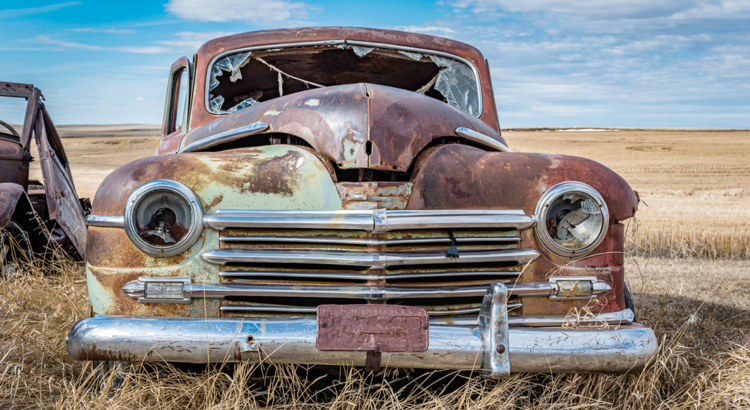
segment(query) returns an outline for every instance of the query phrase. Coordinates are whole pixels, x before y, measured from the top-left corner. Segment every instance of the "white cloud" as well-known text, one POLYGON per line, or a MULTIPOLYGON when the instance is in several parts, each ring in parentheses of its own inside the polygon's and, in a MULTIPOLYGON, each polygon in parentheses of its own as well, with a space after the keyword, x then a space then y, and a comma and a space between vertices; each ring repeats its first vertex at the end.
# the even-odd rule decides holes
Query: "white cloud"
POLYGON ((77 32, 95 33, 114 34, 133 34, 138 32, 132 29, 109 29, 87 28, 75 28, 73 29, 66 29, 66 31, 77 32))
POLYGON ((140 54, 159 54, 171 51, 168 48, 159 46, 129 46, 107 47, 98 46, 75 42, 71 42, 55 39, 45 35, 38 35, 31 40, 27 40, 35 43, 62 47, 64 49, 77 49, 92 50, 115 51, 140 54))
POLYGON ((68 7, 81 4, 81 2, 77 1, 71 1, 69 2, 61 3, 39 7, 18 9, 14 9, 0 10, 0 19, 5 19, 18 17, 23 16, 36 14, 45 13, 58 10, 62 8, 68 7))
POLYGON ((235 33, 227 32, 215 31, 213 32, 180 32, 173 34, 178 38, 171 40, 166 40, 158 41, 155 43, 169 46, 181 50, 192 52, 196 51, 206 42, 212 39, 229 35, 235 33))
POLYGON ((191 20, 216 22, 247 21, 257 24, 266 24, 270 22, 280 22, 292 19, 305 19, 310 8, 307 4, 300 2, 291 2, 283 0, 223 0, 219 2, 212 0, 171 0, 165 7, 167 11, 181 18, 191 20))
POLYGON ((406 26, 399 26, 394 28, 402 31, 424 33, 435 33, 452 34, 457 32, 451 28, 431 25, 423 26, 410 25, 406 26))
POLYGON ((483 14, 496 15, 503 12, 522 13, 530 12, 539 13, 562 13, 575 16, 575 20, 586 19, 611 19, 634 20, 665 19, 674 21, 694 19, 743 19, 750 16, 750 0, 678 0, 664 1, 642 0, 569 0, 565 1, 553 0, 457 0, 452 5, 458 9, 468 9, 477 14, 483 14))

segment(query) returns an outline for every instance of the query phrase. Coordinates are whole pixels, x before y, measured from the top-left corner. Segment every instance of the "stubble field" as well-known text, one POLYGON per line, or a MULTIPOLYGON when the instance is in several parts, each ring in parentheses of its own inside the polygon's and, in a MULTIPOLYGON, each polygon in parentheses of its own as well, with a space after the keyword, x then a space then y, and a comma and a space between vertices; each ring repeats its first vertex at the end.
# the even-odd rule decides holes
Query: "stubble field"
MULTIPOLYGON (((631 375, 516 375, 497 383, 466 373, 385 372, 370 374, 357 369, 340 369, 347 377, 289 366, 239 366, 231 372, 207 371, 188 373, 166 369, 145 374, 142 368, 127 372, 123 389, 98 391, 90 365, 69 360, 62 340, 74 322, 90 314, 82 266, 61 263, 54 275, 42 275, 40 269, 28 268, 24 278, 10 281, 0 278, 0 408, 293 408, 377 409, 382 408, 662 408, 678 409, 750 407, 750 279, 750 206, 750 131, 625 130, 604 132, 513 131, 503 133, 514 151, 549 152, 581 156, 599 161, 623 175, 642 197, 637 220, 630 222, 626 273, 635 299, 639 321, 654 328, 662 346, 658 358, 644 373, 631 375)), ((69 138, 64 140, 80 195, 93 197, 100 180, 119 165, 153 153, 159 140, 141 128, 124 136, 69 138)), ((77 130, 69 127, 63 134, 75 135, 77 130)))

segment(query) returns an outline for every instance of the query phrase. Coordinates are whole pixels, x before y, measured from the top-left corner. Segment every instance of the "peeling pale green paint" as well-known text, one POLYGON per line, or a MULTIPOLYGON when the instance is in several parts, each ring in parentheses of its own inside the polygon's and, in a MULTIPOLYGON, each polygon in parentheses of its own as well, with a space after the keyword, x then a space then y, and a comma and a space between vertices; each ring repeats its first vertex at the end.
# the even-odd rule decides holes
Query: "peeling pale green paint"
MULTIPOLYGON (((228 164, 232 165, 231 180, 216 179, 213 183, 198 187, 181 180, 196 193, 206 214, 213 214, 219 209, 290 210, 322 210, 343 209, 338 190, 326 168, 314 154, 303 148, 285 145, 259 147, 253 161, 240 164, 212 159, 208 156, 199 159, 213 172, 227 176, 227 171, 220 168, 228 164), (243 178, 252 179, 253 173, 269 171, 257 167, 271 160, 279 161, 274 169, 284 170, 284 175, 274 176, 270 178, 286 179, 286 183, 294 185, 292 192, 266 193, 254 191, 252 186, 236 183, 243 178)), ((139 268, 98 267, 87 264, 86 268, 90 302, 95 313, 114 311, 118 302, 113 292, 121 292, 121 289, 106 289, 97 279, 94 273, 98 276, 132 275, 135 270, 139 276, 162 277, 190 277, 196 283, 219 283, 219 266, 206 263, 199 257, 204 251, 219 248, 219 232, 205 227, 203 233, 195 245, 186 252, 186 258, 176 264, 170 259, 146 256, 144 266, 139 268)), ((219 316, 220 300, 211 299, 206 302, 195 300, 187 308, 191 317, 219 316)), ((136 315, 148 314, 147 305, 140 305, 129 314, 136 315)))

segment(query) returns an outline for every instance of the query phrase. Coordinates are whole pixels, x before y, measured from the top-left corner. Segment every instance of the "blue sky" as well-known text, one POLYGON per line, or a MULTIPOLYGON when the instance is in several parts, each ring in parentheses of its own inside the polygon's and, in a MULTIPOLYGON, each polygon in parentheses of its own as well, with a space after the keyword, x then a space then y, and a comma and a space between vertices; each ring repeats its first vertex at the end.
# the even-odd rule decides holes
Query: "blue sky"
MULTIPOLYGON (((364 1, 352 2, 311 0, 166 0, 159 2, 133 1, 30 1, 22 3, 5 0, 0 4, 0 80, 33 83, 42 90, 53 119, 59 124, 157 123, 161 121, 168 69, 174 60, 183 55, 190 57, 205 40, 227 34, 268 28, 337 25, 389 28, 443 36, 469 43, 481 49, 489 59, 502 127, 563 126, 750 128, 750 0, 669 0, 570 0, 565 2, 548 0, 364 1)), ((0 102, 0 116, 11 122, 22 121, 23 102, 0 102)))

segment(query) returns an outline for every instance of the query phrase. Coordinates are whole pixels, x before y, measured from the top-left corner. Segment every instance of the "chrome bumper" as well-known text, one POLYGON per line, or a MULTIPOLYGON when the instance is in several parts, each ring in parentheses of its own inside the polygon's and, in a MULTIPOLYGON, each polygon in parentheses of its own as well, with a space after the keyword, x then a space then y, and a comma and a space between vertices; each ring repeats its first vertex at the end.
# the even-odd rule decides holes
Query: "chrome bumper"
MULTIPOLYGON (((479 370, 485 377, 500 378, 511 372, 568 373, 603 372, 616 373, 641 370, 658 351, 658 343, 652 330, 638 325, 630 325, 607 329, 580 328, 576 329, 509 327, 506 307, 507 291, 499 282, 488 289, 477 323, 470 325, 431 324, 429 330, 429 346, 426 352, 382 353, 382 367, 466 370, 479 370)), ((156 361, 197 363, 220 362, 282 363, 365 366, 366 352, 319 351, 316 346, 317 324, 315 319, 286 317, 270 318, 172 318, 97 316, 76 322, 66 339, 68 354, 77 360, 156 361)))

